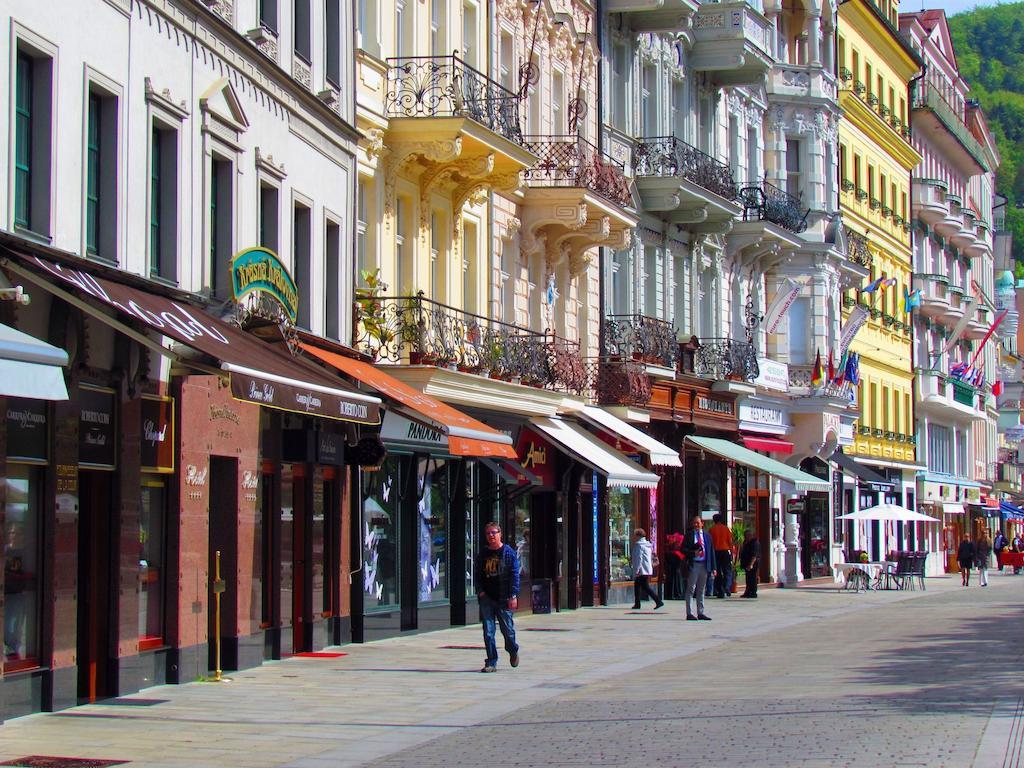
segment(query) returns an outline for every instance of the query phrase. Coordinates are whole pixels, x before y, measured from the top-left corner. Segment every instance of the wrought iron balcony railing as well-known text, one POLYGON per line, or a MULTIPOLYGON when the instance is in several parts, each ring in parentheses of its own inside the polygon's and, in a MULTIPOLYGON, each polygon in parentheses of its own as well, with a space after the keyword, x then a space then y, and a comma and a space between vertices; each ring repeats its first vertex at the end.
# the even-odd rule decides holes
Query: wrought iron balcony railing
POLYGON ((806 231, 809 209, 803 208, 798 198, 790 195, 766 181, 757 184, 743 187, 740 191, 740 200, 744 208, 744 220, 767 220, 795 233, 806 231))
POLYGON ((752 381, 758 377, 760 373, 755 347, 752 343, 725 338, 717 339, 700 339, 692 357, 693 373, 699 376, 705 376, 720 380, 726 379, 752 381))
POLYGON ((478 71, 456 56, 388 58, 388 91, 386 97, 386 112, 389 117, 467 117, 518 145, 523 143, 520 116, 520 97, 478 71))
POLYGON ((856 232, 849 227, 845 227, 845 231, 847 242, 848 257, 851 262, 863 267, 870 267, 872 262, 872 256, 868 246, 868 241, 867 237, 856 232))
POLYGON ((627 360, 601 358, 603 359, 589 361, 592 378, 592 387, 589 393, 592 400, 600 405, 618 405, 640 407, 645 407, 650 403, 652 392, 652 381, 643 363, 627 360))
POLYGON ((355 348, 378 359, 394 363, 425 364, 455 368, 480 375, 551 389, 580 393, 588 387, 589 375, 581 355, 579 343, 560 338, 550 332, 540 333, 453 308, 425 298, 422 293, 411 297, 376 297, 357 301, 355 348))
POLYGON ((789 378, 790 394, 797 397, 849 397, 848 390, 842 385, 831 383, 823 383, 819 385, 813 385, 813 365, 797 365, 789 364, 789 378), (800 390, 807 390, 802 395, 800 390))
POLYGON ((916 82, 912 96, 912 108, 930 110, 961 145, 982 168, 989 171, 989 164, 981 144, 973 135, 967 125, 962 108, 960 109, 949 103, 935 84, 926 80, 916 82))
POLYGON ((671 323, 642 315, 610 315, 605 318, 603 333, 604 354, 615 358, 662 366, 668 368, 674 368, 678 357, 678 344, 676 332, 671 323))
POLYGON ((525 173, 526 182, 531 186, 568 187, 589 189, 622 207, 631 207, 632 201, 629 184, 623 165, 601 151, 594 145, 582 137, 568 135, 564 136, 525 136, 524 146, 541 159, 525 173))
POLYGON ((730 201, 737 198, 737 185, 728 166, 676 137, 643 138, 634 148, 633 163, 635 176, 682 177, 730 201))

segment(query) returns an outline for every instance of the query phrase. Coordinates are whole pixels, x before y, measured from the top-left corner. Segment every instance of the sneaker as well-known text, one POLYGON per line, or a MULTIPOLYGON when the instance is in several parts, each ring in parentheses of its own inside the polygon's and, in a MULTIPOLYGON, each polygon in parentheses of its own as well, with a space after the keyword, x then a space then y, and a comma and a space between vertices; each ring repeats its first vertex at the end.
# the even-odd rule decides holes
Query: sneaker
POLYGON ((690 621, 697 620, 697 617, 692 614, 687 614, 686 619, 686 620, 690 621))
POLYGON ((709 621, 712 619, 708 616, 703 614, 699 614, 697 618, 700 620, 709 621))
POLYGON ((492 665, 487 664, 479 671, 482 673, 492 673, 496 672, 496 667, 492 665))
POLYGON ((518 650, 517 652, 510 653, 510 667, 514 668, 518 667, 520 662, 518 650))

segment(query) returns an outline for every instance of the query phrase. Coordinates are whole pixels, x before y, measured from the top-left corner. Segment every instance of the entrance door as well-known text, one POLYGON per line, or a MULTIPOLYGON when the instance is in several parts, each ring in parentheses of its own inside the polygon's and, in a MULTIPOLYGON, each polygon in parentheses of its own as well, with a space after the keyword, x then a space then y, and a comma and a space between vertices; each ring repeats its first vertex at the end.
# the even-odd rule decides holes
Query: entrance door
POLYGON ((800 521, 800 529, 802 569, 805 578, 820 578, 830 575, 829 554, 831 544, 828 529, 829 500, 827 495, 821 496, 808 494, 805 501, 805 512, 800 521))
POLYGON ((115 560, 112 542, 113 476, 110 472, 80 470, 79 475, 79 487, 78 618, 77 654, 78 662, 78 698, 80 702, 90 702, 115 695, 110 660, 113 648, 112 634, 118 624, 112 607, 115 603, 113 594, 111 569, 115 560))
POLYGON ((750 502, 754 504, 756 509, 757 529, 758 540, 760 545, 761 556, 758 568, 759 572, 759 581, 763 583, 771 582, 772 578, 771 574, 773 554, 772 543, 773 529, 769 498, 765 496, 750 497, 750 502))
POLYGON ((289 644, 288 633, 283 633, 281 653, 287 655, 311 650, 310 604, 311 598, 310 579, 309 526, 311 517, 307 489, 308 473, 305 465, 292 464, 289 472, 282 471, 281 550, 281 609, 290 619, 291 631, 289 644))
POLYGON ((209 669, 217 669, 216 651, 217 647, 216 598, 214 583, 217 554, 220 551, 220 577, 226 589, 220 595, 220 669, 237 669, 237 553, 238 509, 237 499, 238 483, 238 468, 236 459, 210 457, 209 532, 208 567, 208 655, 209 669))

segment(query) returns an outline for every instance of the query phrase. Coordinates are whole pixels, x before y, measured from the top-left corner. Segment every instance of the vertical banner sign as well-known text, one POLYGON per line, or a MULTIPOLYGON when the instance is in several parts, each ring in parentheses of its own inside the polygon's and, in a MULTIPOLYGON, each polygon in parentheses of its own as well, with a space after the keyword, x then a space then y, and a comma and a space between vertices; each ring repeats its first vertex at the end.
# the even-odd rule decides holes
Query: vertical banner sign
POLYGON ((598 554, 599 544, 599 531, 598 516, 599 505, 598 496, 599 496, 598 473, 594 470, 592 478, 592 515, 593 537, 593 584, 596 586, 599 582, 599 558, 598 554))
POLYGON ((869 311, 860 305, 853 307, 848 317, 841 330, 839 356, 845 354, 853 339, 869 317, 869 311))
POLYGON ((739 512, 746 512, 748 507, 748 467, 737 465, 735 469, 735 488, 734 511, 739 512))
POLYGON ((792 278, 787 278, 780 286, 765 314, 763 321, 763 326, 768 333, 775 333, 782 319, 798 296, 803 286, 792 278))
POLYGON ((657 548, 658 534, 658 489, 651 489, 647 491, 649 500, 650 534, 649 539, 656 552, 657 548))
POLYGON ((843 514, 843 473, 839 471, 833 471, 832 480, 832 503, 833 517, 835 518, 843 514))

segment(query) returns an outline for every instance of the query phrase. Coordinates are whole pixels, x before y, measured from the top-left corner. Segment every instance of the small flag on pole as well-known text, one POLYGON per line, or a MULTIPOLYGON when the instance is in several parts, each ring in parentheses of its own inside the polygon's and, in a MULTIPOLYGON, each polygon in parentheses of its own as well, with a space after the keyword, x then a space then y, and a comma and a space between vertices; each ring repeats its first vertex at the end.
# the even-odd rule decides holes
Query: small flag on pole
POLYGON ((812 372, 811 384, 815 387, 820 387, 823 383, 823 374, 820 350, 817 350, 814 366, 812 372))
POLYGON ((866 286, 860 290, 864 293, 872 293, 878 289, 886 278, 880 277, 873 281, 866 286))

